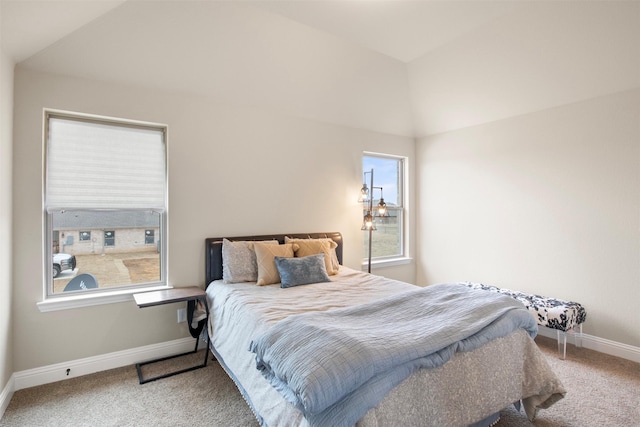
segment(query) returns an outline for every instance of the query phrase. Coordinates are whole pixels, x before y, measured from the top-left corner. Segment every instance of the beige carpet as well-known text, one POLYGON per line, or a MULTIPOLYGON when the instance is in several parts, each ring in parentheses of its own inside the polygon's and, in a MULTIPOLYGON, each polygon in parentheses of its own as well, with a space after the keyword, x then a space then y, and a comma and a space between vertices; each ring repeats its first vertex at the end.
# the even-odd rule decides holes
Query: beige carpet
MULTIPOLYGON (((204 368, 139 386, 135 367, 126 367, 17 391, 0 422, 0 426, 230 426, 259 426, 254 416, 233 383, 215 361, 204 368)), ((503 411, 499 426, 520 427, 530 426, 557 427, 611 426, 624 427, 640 426, 640 364, 609 356, 589 350, 569 347, 566 361, 558 359, 555 341, 540 336, 536 341, 547 356, 549 362, 568 390, 567 396, 549 409, 540 411, 534 424, 530 423, 523 414, 511 409, 503 411)), ((144 370, 145 377, 173 367, 154 366, 144 370)), ((200 354, 195 361, 181 360, 196 364, 202 360, 200 354)))

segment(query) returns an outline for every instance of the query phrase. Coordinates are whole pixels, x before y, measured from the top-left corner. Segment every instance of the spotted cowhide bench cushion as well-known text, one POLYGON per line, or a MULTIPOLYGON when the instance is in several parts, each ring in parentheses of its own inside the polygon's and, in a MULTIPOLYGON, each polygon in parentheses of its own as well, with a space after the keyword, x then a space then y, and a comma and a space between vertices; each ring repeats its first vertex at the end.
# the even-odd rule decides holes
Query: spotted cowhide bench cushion
MULTIPOLYGON (((529 311, 533 314, 537 321, 538 325, 557 330, 559 350, 563 355, 563 359, 566 355, 566 332, 579 330, 580 338, 582 334, 582 324, 586 319, 586 310, 582 305, 576 302, 562 300, 519 292, 479 283, 465 282, 461 283, 473 289, 478 289, 495 292, 508 295, 522 302, 529 311), (560 340, 561 338, 560 331, 564 340, 564 351, 560 347, 560 340)), ((580 345, 578 340, 576 337, 576 345, 580 345)))

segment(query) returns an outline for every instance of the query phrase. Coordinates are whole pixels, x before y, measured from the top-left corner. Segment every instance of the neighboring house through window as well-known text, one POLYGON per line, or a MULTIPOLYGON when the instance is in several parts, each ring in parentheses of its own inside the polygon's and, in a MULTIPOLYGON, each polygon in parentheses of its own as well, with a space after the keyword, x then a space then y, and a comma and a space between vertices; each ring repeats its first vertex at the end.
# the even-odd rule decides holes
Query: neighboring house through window
POLYGON ((167 179, 166 172, 166 126, 160 125, 56 111, 45 111, 45 193, 44 201, 46 256, 46 297, 67 296, 80 292, 102 293, 119 288, 139 288, 166 284, 166 200, 167 179), (97 288, 76 287, 69 285, 75 277, 88 273, 97 279, 97 288), (73 269, 55 268, 56 259, 69 259, 74 256, 73 269), (149 237, 162 241, 162 245, 149 245, 149 237))
MULTIPOLYGON (((374 180, 373 184, 374 188, 369 189, 369 197, 372 197, 373 215, 376 230, 371 232, 372 240, 372 261, 383 261, 405 257, 404 235, 405 213, 404 204, 405 158, 390 155, 366 153, 363 156, 363 175, 367 178, 366 184, 370 187, 370 171, 373 170, 374 180), (382 214, 377 208, 381 202, 386 203, 386 209, 382 214)), ((363 258, 368 258, 369 233, 365 233, 364 239, 363 258)))

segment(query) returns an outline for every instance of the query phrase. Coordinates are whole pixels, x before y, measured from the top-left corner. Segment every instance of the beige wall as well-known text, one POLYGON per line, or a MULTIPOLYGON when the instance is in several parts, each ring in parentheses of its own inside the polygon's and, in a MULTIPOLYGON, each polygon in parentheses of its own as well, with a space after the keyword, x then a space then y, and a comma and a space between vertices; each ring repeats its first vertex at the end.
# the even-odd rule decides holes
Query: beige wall
MULTIPOLYGON (((361 157, 363 151, 382 152, 409 157, 409 168, 413 171, 414 141, 410 139, 317 122, 269 112, 221 104, 212 98, 179 95, 35 72, 18 67, 16 71, 15 106, 14 184, 21 189, 14 197, 14 233, 22 237, 14 243, 14 252, 22 255, 14 261, 15 372, 188 336, 184 326, 176 324, 175 307, 169 306, 140 310, 131 302, 44 313, 38 311, 36 303, 42 299, 42 225, 41 204, 42 182, 41 156, 42 146, 42 111, 45 107, 168 124, 169 131, 169 283, 176 286, 204 285, 204 238, 216 236, 311 231, 342 231, 345 240, 344 257, 346 266, 359 269, 362 258, 361 208, 356 202, 361 183, 361 157)), ((386 275, 411 281, 415 280, 413 263, 384 270, 386 275)))
POLYGON ((12 274, 13 249, 12 244, 12 131, 13 109, 13 61, 0 51, 0 237, 0 288, 0 392, 4 389, 14 371, 13 367, 14 354, 13 337, 12 274))
POLYGON ((517 290, 577 301, 586 307, 588 315, 584 328, 585 333, 636 347, 640 346, 640 312, 637 306, 640 296, 640 90, 633 90, 421 139, 417 147, 419 206, 418 282, 477 281, 517 290))
POLYGON ((640 296, 640 58, 640 3, 636 2, 531 2, 409 64, 409 75, 418 132, 428 135, 418 139, 416 150, 418 205, 418 245, 417 279, 428 283, 457 280, 481 281, 513 289, 578 301, 587 307, 585 332, 596 337, 640 347, 640 312, 636 306, 640 296))

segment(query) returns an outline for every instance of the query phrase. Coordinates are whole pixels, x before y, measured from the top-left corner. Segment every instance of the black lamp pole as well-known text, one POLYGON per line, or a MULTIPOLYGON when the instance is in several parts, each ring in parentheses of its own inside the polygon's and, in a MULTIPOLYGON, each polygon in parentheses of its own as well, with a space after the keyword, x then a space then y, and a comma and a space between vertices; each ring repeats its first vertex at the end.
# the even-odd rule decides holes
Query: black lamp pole
MULTIPOLYGON (((373 222, 368 228, 368 267, 368 273, 371 273, 372 245, 372 240, 373 222)), ((370 189, 369 199, 368 214, 372 216, 371 219, 373 220, 372 212, 373 194, 374 172, 375 170, 371 169, 370 174, 371 175, 370 182, 370 189)))

